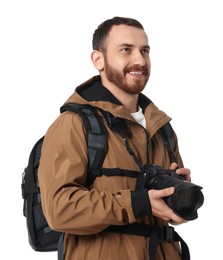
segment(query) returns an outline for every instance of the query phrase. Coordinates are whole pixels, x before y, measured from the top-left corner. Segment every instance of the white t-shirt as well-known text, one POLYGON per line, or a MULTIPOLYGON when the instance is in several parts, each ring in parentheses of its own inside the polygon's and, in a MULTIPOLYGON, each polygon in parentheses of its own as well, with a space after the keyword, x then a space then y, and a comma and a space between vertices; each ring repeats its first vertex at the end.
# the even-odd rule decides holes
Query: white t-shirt
POLYGON ((132 117, 140 124, 145 128, 146 128, 146 124, 145 117, 142 111, 141 107, 139 107, 138 111, 133 113, 131 113, 132 117))

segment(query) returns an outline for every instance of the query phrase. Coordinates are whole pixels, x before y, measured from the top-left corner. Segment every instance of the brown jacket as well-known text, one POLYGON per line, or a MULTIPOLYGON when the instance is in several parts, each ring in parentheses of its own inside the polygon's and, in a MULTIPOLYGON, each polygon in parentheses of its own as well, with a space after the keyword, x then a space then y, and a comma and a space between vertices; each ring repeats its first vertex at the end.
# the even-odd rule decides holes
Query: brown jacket
MULTIPOLYGON (((67 111, 60 115, 49 128, 45 136, 39 170, 39 181, 42 197, 42 201, 44 213, 51 228, 65 233, 64 244, 65 260, 117 260, 121 259, 130 260, 147 260, 149 239, 140 236, 103 232, 104 229, 111 225, 123 225, 136 222, 154 224, 154 217, 152 216, 147 192, 135 191, 136 178, 121 176, 99 176, 90 187, 86 188, 86 173, 88 162, 84 127, 79 115, 67 111)), ((144 166, 147 162, 149 153, 150 162, 169 169, 170 163, 168 153, 163 144, 163 141, 157 130, 171 118, 160 110, 141 93, 139 97, 139 105, 143 109, 146 120, 146 127, 150 140, 150 148, 148 153, 148 147, 147 136, 144 129, 135 121, 131 115, 107 89, 100 85, 100 77, 96 76, 78 87, 68 100, 70 102, 89 104, 109 112, 115 116, 125 119, 133 136, 127 140, 135 154, 144 166)), ((139 167, 125 147, 123 137, 111 130, 105 122, 108 135, 108 150, 102 168, 116 168, 139 172, 139 167)), ((167 260, 181 260, 178 243, 161 242, 163 244, 157 248, 156 260, 163 260, 162 252, 163 250, 167 260)), ((179 167, 183 166, 178 150, 177 139, 175 135, 176 143, 175 152, 179 167)), ((168 225, 161 220, 156 219, 156 223, 168 225)))

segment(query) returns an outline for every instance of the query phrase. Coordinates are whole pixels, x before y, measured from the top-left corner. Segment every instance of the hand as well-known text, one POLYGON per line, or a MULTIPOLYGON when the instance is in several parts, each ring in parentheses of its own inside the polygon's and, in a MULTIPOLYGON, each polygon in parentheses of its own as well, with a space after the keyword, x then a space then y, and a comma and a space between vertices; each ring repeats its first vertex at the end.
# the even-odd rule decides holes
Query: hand
POLYGON ((176 164, 175 162, 171 164, 170 169, 171 170, 175 171, 177 174, 182 175, 184 176, 182 177, 184 177, 186 181, 191 182, 191 178, 190 174, 191 174, 190 170, 187 168, 181 168, 177 169, 178 165, 177 167, 177 162, 176 164))
POLYGON ((172 224, 181 224, 187 222, 185 221, 187 220, 183 219, 174 213, 172 209, 164 202, 163 197, 169 196, 173 194, 174 192, 174 187, 169 187, 171 188, 166 188, 161 190, 157 190, 153 189, 149 190, 148 193, 150 201, 152 212, 153 215, 171 223, 172 224))

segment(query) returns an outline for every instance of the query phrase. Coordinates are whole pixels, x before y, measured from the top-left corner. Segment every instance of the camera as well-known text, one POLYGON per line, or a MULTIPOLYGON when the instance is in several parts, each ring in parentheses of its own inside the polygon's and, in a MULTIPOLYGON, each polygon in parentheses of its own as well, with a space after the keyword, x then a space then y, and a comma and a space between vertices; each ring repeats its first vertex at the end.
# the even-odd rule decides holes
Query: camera
POLYGON ((154 189, 159 190, 170 187, 174 187, 175 189, 174 193, 170 196, 165 197, 163 198, 166 204, 178 215, 183 218, 187 220, 193 220, 198 217, 197 210, 202 206, 204 201, 204 197, 202 191, 201 192, 202 187, 197 185, 190 182, 185 181, 184 177, 182 175, 178 175, 175 171, 163 169, 163 168, 157 165, 152 164, 148 164, 144 166, 144 187, 149 190, 150 189, 154 189))

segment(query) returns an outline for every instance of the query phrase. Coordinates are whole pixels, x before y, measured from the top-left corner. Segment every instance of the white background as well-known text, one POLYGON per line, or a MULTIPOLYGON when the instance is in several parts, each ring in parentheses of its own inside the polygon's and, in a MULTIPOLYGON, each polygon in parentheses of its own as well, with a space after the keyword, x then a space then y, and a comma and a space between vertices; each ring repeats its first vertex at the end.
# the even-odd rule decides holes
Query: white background
POLYGON ((84 0, 80 1, 20 0, 0 0, 0 118, 1 124, 0 131, 0 151, 1 173, 0 205, 1 241, 0 259, 21 259, 56 260, 56 253, 38 253, 32 250, 28 243, 25 219, 22 214, 21 177, 24 168, 27 164, 30 150, 39 137, 43 135, 48 127, 59 113, 59 108, 72 92, 76 86, 97 73, 90 60, 92 34, 100 22, 117 15, 133 17, 139 20, 144 26, 148 34, 151 47, 152 75, 145 92, 159 108, 163 110, 173 118, 172 124, 177 132, 182 156, 186 167, 191 169, 193 182, 202 186, 205 197, 205 203, 198 211, 199 219, 175 228, 190 246, 191 260, 212 259, 222 259, 222 219, 220 212, 222 208, 222 150, 223 146, 222 125, 222 72, 223 50, 222 28, 223 20, 220 0, 193 0, 115 1, 84 0))

